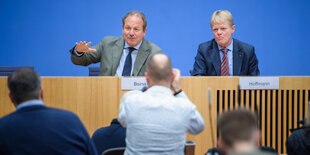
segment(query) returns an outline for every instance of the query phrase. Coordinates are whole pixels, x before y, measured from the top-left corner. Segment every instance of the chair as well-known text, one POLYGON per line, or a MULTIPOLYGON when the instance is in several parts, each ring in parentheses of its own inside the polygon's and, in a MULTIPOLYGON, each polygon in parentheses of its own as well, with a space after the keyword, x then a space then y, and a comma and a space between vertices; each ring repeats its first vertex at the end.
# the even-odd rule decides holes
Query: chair
POLYGON ((125 151, 125 148, 127 147, 120 147, 116 148, 112 148, 108 149, 101 153, 103 154, 100 155, 123 155, 125 151))
POLYGON ((28 68, 34 70, 34 67, 32 66, 0 66, 0 76, 7 76, 22 68, 28 68))
POLYGON ((189 72, 192 77, 193 75, 193 71, 194 70, 190 69, 189 72))
MULTIPOLYGON (((125 151, 126 147, 119 147, 117 148, 113 148, 105 150, 101 155, 123 155, 125 151)), ((195 142, 191 141, 186 141, 184 152, 185 152, 185 155, 194 155, 195 153, 195 142)))
POLYGON ((89 67, 89 76, 99 76, 99 74, 100 68, 98 67, 89 67))

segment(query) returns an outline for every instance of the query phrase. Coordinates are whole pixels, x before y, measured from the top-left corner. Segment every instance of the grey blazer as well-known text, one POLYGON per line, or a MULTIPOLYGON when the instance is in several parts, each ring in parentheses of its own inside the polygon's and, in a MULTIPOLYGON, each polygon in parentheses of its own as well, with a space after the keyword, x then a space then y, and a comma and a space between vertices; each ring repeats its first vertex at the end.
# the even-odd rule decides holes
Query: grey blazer
MULTIPOLYGON (((96 63, 100 62, 100 76, 114 76, 116 72, 118 66, 123 52, 124 42, 125 42, 123 37, 117 37, 110 36, 104 37, 101 42, 95 46, 90 47, 96 49, 96 52, 89 52, 85 53, 80 57, 75 56, 73 53, 75 46, 70 50, 71 56, 71 60, 74 64, 78 65, 87 66, 92 63, 96 63)), ((142 43, 139 49, 135 63, 134 62, 133 76, 144 76, 144 72, 146 71, 147 63, 152 55, 156 53, 162 53, 162 51, 159 47, 145 39, 143 39, 142 43)))

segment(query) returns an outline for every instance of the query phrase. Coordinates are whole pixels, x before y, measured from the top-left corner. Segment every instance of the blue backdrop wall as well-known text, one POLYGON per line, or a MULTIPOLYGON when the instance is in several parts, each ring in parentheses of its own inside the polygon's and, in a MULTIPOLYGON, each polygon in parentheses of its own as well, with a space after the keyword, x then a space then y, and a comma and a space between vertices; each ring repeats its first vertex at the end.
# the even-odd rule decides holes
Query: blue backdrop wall
MULTIPOLYGON (((0 66, 33 65, 36 71, 43 76, 88 76, 88 67, 72 65, 68 50, 73 47, 76 41, 91 41, 95 44, 99 43, 104 36, 117 36, 122 35, 121 26, 121 19, 128 12, 132 10, 139 10, 145 13, 148 23, 146 38, 161 47, 166 54, 171 57, 174 67, 181 69, 182 75, 189 76, 189 70, 192 69, 198 45, 213 38, 209 22, 212 14, 215 10, 224 9, 231 11, 236 27, 233 37, 255 46, 257 56, 259 60, 259 67, 263 76, 280 75, 310 75, 310 54, 308 46, 310 42, 310 33, 309 29, 310 21, 310 1, 306 0, 193 0, 169 0, 165 1, 155 0, 94 0, 88 1, 81 0, 0 0, 0 34, 1 38, 0 45, 0 66)), ((92 66, 99 66, 98 63, 92 66)))

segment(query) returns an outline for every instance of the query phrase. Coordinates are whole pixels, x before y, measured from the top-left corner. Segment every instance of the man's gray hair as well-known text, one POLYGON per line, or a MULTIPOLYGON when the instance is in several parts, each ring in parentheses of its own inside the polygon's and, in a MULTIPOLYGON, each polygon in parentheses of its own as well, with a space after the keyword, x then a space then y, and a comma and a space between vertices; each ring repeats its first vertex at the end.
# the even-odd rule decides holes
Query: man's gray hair
POLYGON ((124 27, 125 23, 125 19, 129 16, 134 16, 135 15, 139 17, 143 20, 143 31, 145 31, 147 26, 147 21, 145 15, 141 12, 136 10, 132 10, 134 11, 131 11, 124 16, 122 20, 122 27, 124 27))
POLYGON ((30 69, 21 69, 14 72, 14 73, 8 76, 8 80, 7 84, 11 94, 13 98, 18 104, 24 101, 32 99, 39 99, 40 97, 41 80, 40 77, 34 70, 30 69))

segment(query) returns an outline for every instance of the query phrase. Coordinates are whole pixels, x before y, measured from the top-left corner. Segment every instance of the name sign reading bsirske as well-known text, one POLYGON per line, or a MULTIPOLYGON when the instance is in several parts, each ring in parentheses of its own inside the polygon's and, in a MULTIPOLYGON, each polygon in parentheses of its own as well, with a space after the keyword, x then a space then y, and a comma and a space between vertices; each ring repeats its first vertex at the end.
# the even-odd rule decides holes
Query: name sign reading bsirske
POLYGON ((144 87, 147 87, 147 83, 145 77, 122 77, 121 80, 121 90, 140 90, 144 87))
POLYGON ((279 89, 279 77, 239 77, 239 83, 240 89, 250 89, 248 90, 255 89, 279 89))

